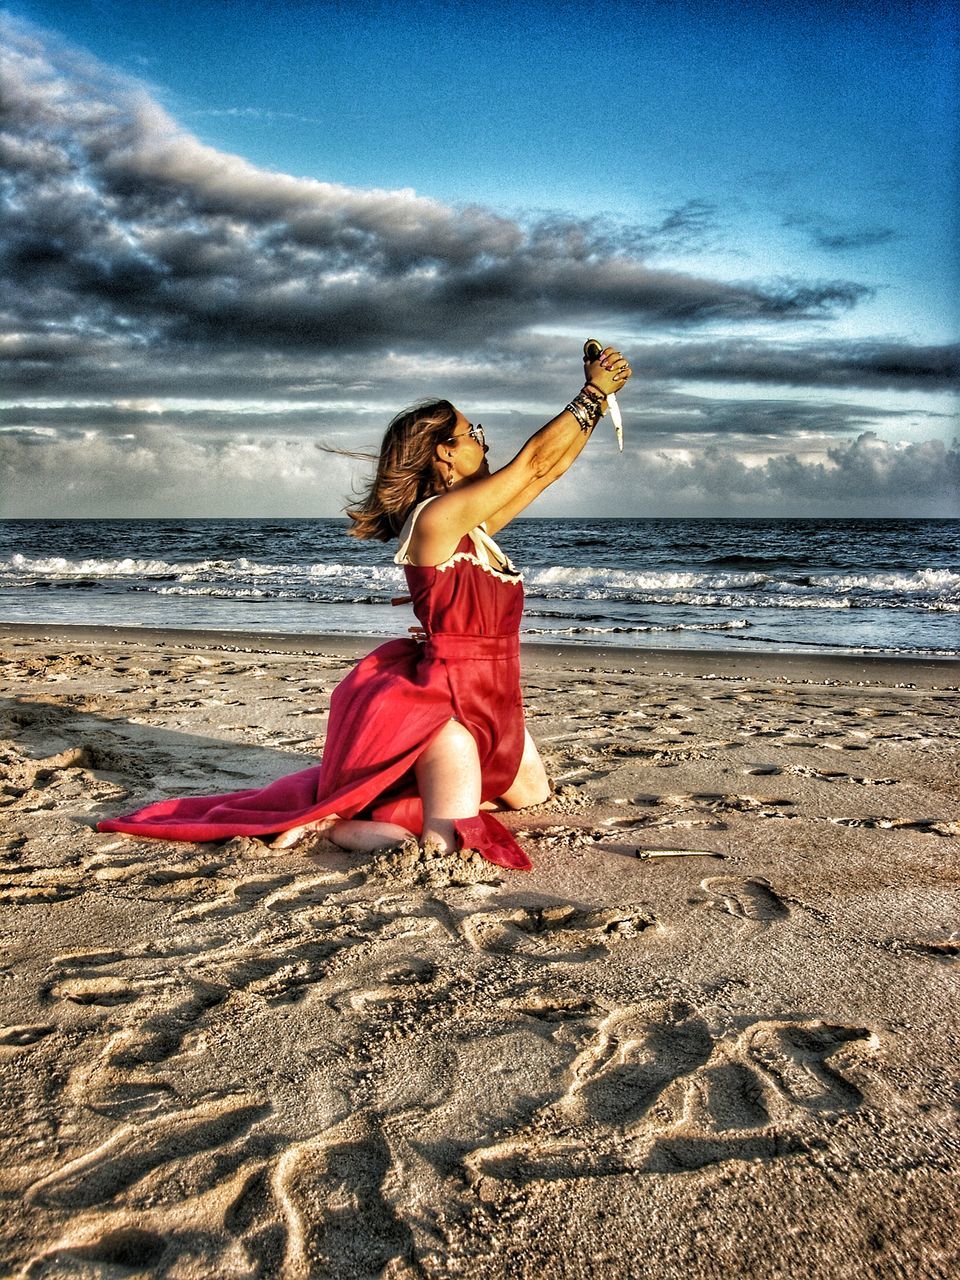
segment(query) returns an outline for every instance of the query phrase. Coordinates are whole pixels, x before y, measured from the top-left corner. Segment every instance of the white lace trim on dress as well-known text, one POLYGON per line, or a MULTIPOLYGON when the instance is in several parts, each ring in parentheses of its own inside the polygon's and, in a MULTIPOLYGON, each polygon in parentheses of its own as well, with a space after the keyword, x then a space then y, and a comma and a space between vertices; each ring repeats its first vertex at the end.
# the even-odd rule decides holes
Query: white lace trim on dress
MULTIPOLYGON (((474 547, 474 554, 467 552, 459 552, 434 567, 439 571, 449 570, 457 561, 464 560, 474 563, 480 568, 505 582, 518 584, 523 577, 481 524, 468 532, 474 547)), ((420 512, 428 503, 441 495, 432 495, 417 505, 406 520, 400 535, 400 544, 393 561, 399 565, 412 564, 407 553, 415 522, 420 512)))

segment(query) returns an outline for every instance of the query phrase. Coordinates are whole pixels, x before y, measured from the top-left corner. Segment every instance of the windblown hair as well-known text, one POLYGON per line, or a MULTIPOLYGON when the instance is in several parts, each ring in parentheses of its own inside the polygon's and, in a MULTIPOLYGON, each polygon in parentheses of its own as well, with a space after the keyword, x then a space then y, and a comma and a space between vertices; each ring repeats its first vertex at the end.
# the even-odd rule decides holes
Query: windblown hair
POLYGON ((349 533, 356 538, 389 541, 398 535, 409 513, 416 504, 439 489, 435 462, 437 444, 450 438, 455 431, 456 415, 453 405, 444 399, 419 404, 398 414, 387 428, 380 449, 375 477, 360 500, 345 512, 354 523, 349 533))

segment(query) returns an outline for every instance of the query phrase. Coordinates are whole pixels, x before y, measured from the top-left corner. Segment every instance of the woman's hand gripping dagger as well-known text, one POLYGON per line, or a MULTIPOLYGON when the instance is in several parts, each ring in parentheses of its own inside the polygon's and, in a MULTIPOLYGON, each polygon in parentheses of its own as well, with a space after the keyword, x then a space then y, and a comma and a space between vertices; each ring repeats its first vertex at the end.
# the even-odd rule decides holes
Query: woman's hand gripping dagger
MULTIPOLYGON (((607 397, 607 403, 614 427, 619 449, 623 451, 623 419, 615 393, 610 393, 607 397)), ((598 340, 591 338, 584 343, 584 356, 587 361, 597 360, 603 349, 602 345, 598 340)))

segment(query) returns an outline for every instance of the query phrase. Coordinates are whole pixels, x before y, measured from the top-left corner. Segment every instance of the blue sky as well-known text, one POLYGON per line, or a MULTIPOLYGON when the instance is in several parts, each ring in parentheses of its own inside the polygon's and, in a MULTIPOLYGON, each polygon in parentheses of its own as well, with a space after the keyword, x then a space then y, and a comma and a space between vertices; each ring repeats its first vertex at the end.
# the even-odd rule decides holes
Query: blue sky
POLYGON ((502 460, 576 389, 581 338, 594 331, 631 351, 638 374, 625 397, 629 448, 622 467, 599 447, 545 501, 543 513, 698 514, 947 514, 956 511, 957 264, 957 19, 948 5, 550 4, 84 3, 9 4, 4 39, 18 96, 5 135, 19 138, 5 195, 15 299, 4 311, 14 395, 0 413, 0 462, 10 514, 334 514, 352 474, 313 443, 373 443, 394 410, 427 394, 446 394, 495 429, 494 459, 502 460))

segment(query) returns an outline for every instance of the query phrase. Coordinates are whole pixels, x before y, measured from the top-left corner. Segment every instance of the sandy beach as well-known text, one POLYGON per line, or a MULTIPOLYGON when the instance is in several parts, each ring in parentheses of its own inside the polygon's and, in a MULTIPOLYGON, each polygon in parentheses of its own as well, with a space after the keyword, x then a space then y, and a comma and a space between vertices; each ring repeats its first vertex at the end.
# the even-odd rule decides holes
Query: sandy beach
POLYGON ((960 882, 960 663, 548 647, 524 648, 527 718, 557 789, 547 805, 504 817, 535 862, 532 873, 506 872, 476 860, 347 855, 321 840, 282 854, 253 838, 193 846, 96 833, 95 821, 167 795, 239 790, 309 765, 322 751, 330 691, 369 641, 11 626, 2 628, 2 959, 3 1198, 0 1274, 20 1277, 551 1278, 937 1278, 957 1277, 960 882))

